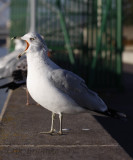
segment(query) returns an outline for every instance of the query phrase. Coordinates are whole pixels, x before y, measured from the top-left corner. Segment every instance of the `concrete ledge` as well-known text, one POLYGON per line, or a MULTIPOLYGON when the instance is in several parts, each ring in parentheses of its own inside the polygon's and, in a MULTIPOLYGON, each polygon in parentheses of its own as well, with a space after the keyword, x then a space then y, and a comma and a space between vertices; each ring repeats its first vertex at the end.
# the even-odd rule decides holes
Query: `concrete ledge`
MULTIPOLYGON (((63 128, 70 128, 69 132, 65 132, 65 134, 61 136, 57 135, 42 135, 38 133, 42 131, 47 131, 50 129, 51 117, 51 113, 43 108, 44 107, 34 105, 28 106, 25 105, 26 101, 26 97, 24 89, 17 89, 11 93, 6 104, 7 108, 3 117, 0 127, 0 160, 37 160, 61 160, 59 159, 68 160, 72 159, 77 160, 85 159, 94 160, 128 160, 132 159, 125 149, 120 144, 119 139, 117 142, 117 138, 113 138, 114 136, 111 132, 116 132, 120 136, 118 137, 125 136, 125 132, 123 129, 127 124, 115 119, 110 118, 106 117, 102 117, 98 118, 99 116, 94 117, 88 113, 84 114, 72 115, 64 115, 63 124, 63 128), (84 128, 89 130, 81 130, 84 128), (105 124, 108 124, 106 129, 105 124), (108 127, 111 131, 108 130, 108 127)), ((59 127, 58 122, 58 118, 56 118, 55 128, 58 129, 59 127)), ((130 145, 129 141, 128 144, 132 147, 132 141, 130 145)), ((30 102, 35 104, 35 101, 30 102)))

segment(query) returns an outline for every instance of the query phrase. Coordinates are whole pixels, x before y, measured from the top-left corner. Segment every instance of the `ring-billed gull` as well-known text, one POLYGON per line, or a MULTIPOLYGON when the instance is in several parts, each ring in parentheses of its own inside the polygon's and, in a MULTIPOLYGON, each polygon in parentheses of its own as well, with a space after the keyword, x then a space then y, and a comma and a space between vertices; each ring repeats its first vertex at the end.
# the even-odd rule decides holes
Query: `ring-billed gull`
POLYGON ((15 50, 0 58, 0 80, 1 84, 0 85, 0 89, 5 88, 9 89, 13 89, 13 90, 19 87, 24 85, 26 83, 26 79, 27 75, 26 76, 27 68, 27 63, 26 56, 25 56, 20 60, 22 61, 18 61, 17 57, 19 53, 23 51, 25 47, 25 44, 23 40, 19 39, 15 39, 14 41, 15 45, 15 50))
MULTIPOLYGON (((22 40, 18 39, 17 39, 13 42, 15 42, 15 48, 13 52, 9 53, 6 55, 0 58, 0 79, 4 78, 11 77, 14 70, 16 70, 16 65, 17 67, 18 63, 21 63, 16 59, 18 58, 16 58, 18 54, 24 50, 25 46, 24 42, 22 40)), ((25 59, 25 55, 24 57, 21 59, 25 59)))
MULTIPOLYGON (((52 112, 52 117, 51 130, 48 132, 41 132, 44 133, 50 133, 50 134, 54 133, 54 122, 55 114, 59 114, 60 125, 60 129, 58 133, 62 135, 62 122, 63 114, 71 114, 88 112, 90 110, 103 113, 104 114, 111 115, 111 113, 108 108, 106 104, 104 102, 98 95, 98 94, 89 89, 88 88, 83 79, 77 75, 67 70, 63 69, 54 63, 47 55, 48 49, 45 42, 38 33, 29 33, 20 38, 26 42, 27 46, 24 52, 19 55, 19 59, 23 54, 27 53, 28 72, 27 79, 27 87, 30 94, 33 99, 42 106, 52 112)), ((125 116, 123 115, 118 115, 121 116, 125 116)))

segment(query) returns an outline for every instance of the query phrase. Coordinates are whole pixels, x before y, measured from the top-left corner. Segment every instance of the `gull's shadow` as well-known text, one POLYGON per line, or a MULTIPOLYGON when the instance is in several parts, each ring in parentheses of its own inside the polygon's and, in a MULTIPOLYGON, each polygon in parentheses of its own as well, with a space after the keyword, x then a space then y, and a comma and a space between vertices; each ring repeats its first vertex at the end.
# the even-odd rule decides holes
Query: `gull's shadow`
POLYGON ((127 116, 127 121, 123 121, 118 119, 114 119, 109 117, 108 118, 106 117, 94 116, 96 119, 107 131, 120 145, 133 159, 133 74, 125 73, 123 78, 125 87, 125 91, 122 92, 114 95, 108 99, 109 98, 105 98, 105 100, 109 101, 110 104, 107 104, 111 107, 126 114, 127 116))
POLYGON ((133 156, 133 118, 130 117, 127 121, 123 121, 116 119, 104 117, 96 116, 94 116, 96 119, 107 131, 119 144, 132 158, 133 156))

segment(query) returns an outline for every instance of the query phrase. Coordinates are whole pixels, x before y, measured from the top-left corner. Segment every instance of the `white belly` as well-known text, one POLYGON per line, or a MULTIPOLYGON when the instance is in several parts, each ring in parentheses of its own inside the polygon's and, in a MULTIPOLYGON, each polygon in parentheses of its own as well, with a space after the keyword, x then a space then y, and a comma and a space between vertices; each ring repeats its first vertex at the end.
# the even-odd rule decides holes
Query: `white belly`
POLYGON ((58 114, 61 113, 73 113, 82 112, 85 110, 79 106, 67 95, 60 91, 49 82, 47 78, 42 77, 41 76, 39 80, 37 76, 34 77, 33 78, 33 74, 31 79, 28 75, 27 80, 27 87, 29 92, 31 96, 34 100, 45 108, 53 112, 58 114), (36 78, 37 77, 37 80, 36 78))

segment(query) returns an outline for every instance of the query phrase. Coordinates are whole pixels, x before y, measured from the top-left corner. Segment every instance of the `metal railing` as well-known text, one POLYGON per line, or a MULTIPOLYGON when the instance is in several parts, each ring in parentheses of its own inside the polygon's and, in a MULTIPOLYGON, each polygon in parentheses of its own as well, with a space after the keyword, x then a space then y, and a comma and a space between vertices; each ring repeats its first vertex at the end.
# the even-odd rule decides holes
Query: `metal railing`
MULTIPOLYGON (((35 27, 36 31, 43 35, 48 46, 51 49, 56 52, 53 56, 53 60, 60 65, 66 68, 75 72, 85 79, 90 87, 116 87, 120 86, 121 82, 121 77, 122 69, 121 65, 122 42, 122 19, 121 21, 122 13, 122 0, 37 0, 36 2, 35 17, 36 15, 35 27)), ((11 7, 11 20, 12 24, 11 31, 11 36, 19 36, 24 34, 29 31, 30 27, 30 5, 29 1, 25 0, 12 0, 11 7)))

